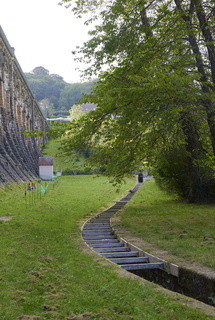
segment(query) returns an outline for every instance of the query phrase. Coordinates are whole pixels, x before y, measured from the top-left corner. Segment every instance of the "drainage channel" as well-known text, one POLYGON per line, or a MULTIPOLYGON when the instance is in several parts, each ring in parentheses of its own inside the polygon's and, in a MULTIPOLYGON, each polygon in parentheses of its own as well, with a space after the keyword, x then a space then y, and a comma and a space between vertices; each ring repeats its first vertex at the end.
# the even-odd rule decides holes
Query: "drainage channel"
POLYGON ((178 292, 196 299, 211 305, 215 307, 215 277, 212 279, 208 279, 190 271, 156 257, 142 250, 128 242, 122 238, 118 237, 111 226, 111 218, 115 213, 126 205, 142 184, 138 183, 135 187, 129 194, 119 201, 116 202, 113 206, 87 221, 82 228, 82 236, 87 245, 93 250, 99 254, 100 254, 112 262, 118 264, 121 268, 148 280, 159 284, 167 289, 178 292))

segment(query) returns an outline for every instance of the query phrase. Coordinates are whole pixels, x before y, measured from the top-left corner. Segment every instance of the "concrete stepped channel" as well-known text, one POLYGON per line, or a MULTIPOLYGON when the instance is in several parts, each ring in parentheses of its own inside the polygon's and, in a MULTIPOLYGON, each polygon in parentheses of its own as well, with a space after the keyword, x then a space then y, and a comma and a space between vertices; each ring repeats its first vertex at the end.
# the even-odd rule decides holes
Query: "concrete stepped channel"
POLYGON ((215 278, 208 278, 185 269, 154 256, 144 251, 123 239, 117 236, 111 223, 111 218, 116 212, 124 207, 143 183, 138 183, 124 198, 119 201, 116 201, 114 205, 87 221, 82 228, 82 236, 84 241, 91 249, 122 268, 150 281, 157 283, 170 290, 178 292, 213 306, 215 306, 215 278))

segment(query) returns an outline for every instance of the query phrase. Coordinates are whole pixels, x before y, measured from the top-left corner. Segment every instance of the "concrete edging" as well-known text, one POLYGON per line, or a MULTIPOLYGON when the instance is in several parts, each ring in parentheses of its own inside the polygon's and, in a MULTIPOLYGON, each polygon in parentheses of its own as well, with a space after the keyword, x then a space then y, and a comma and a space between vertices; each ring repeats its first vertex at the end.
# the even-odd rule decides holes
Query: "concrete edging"
POLYGON ((124 245, 128 247, 132 250, 138 251, 139 252, 139 256, 148 258, 150 263, 161 262, 165 265, 164 266, 163 270, 169 274, 170 274, 176 277, 179 277, 179 266, 175 264, 170 263, 151 254, 145 251, 130 243, 124 239, 118 236, 115 230, 114 231, 114 227, 112 227, 113 232, 120 242, 124 243, 124 245))

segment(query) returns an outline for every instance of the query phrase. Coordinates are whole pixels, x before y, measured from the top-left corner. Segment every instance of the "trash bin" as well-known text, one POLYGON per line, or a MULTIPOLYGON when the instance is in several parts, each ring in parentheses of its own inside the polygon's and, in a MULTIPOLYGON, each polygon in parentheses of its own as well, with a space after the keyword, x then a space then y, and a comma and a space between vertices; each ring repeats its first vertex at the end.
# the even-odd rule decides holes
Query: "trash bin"
POLYGON ((140 173, 138 175, 138 182, 141 183, 143 182, 143 175, 144 174, 140 173))

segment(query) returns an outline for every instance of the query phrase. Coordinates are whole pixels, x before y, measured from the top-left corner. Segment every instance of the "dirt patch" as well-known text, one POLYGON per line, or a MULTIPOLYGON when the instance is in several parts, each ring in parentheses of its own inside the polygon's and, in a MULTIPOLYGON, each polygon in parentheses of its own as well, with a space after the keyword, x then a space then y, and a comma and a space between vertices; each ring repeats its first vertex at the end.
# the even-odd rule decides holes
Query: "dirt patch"
POLYGON ((44 277, 42 273, 39 271, 32 271, 30 272, 29 273, 29 274, 35 276, 37 278, 42 279, 44 277))
POLYGON ((14 320, 42 320, 42 318, 38 316, 32 316, 24 315, 20 315, 19 317, 14 320))
POLYGON ((7 221, 12 219, 14 217, 12 216, 0 216, 0 221, 7 221))
POLYGON ((47 305, 43 305, 42 309, 46 311, 54 311, 58 310, 60 306, 58 305, 53 306, 47 305))
POLYGON ((40 260, 44 260, 46 262, 51 263, 55 258, 54 257, 46 256, 40 256, 39 258, 40 260))

